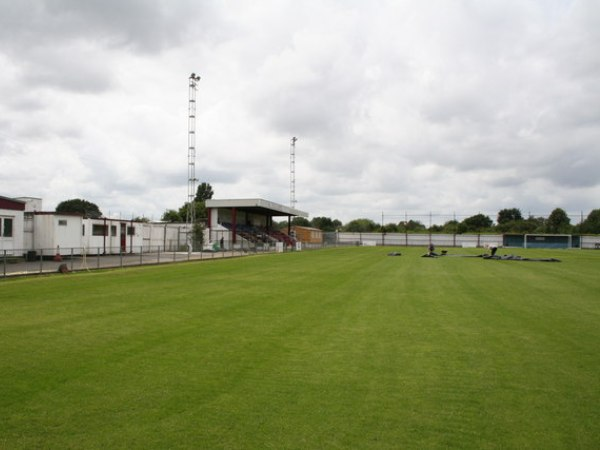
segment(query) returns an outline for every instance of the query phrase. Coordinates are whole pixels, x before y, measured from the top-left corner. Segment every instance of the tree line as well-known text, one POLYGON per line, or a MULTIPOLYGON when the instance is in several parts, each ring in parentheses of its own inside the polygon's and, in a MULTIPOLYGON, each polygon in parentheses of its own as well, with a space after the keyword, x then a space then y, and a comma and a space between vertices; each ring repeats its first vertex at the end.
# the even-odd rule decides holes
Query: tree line
MULTIPOLYGON (((292 225, 311 227, 327 232, 341 231, 350 232, 362 232, 411 233, 428 232, 452 234, 477 233, 554 234, 600 234, 600 209, 593 209, 580 224, 573 224, 563 208, 555 208, 548 217, 524 216, 518 208, 508 208, 498 211, 495 222, 488 216, 480 213, 466 218, 462 221, 450 220, 441 225, 426 226, 418 220, 409 220, 396 223, 379 224, 370 219, 362 218, 352 220, 345 224, 339 220, 326 217, 315 217, 310 220, 302 217, 295 217, 292 221, 292 225)), ((61 213, 79 213, 91 218, 98 218, 103 215, 97 205, 82 199, 73 199, 60 202, 55 211, 61 213)), ((205 201, 212 198, 214 194, 213 188, 209 183, 203 182, 198 187, 194 200, 195 222, 206 219, 205 201)), ((167 222, 186 222, 190 202, 186 202, 177 209, 166 209, 160 220, 167 222)), ((276 223, 279 229, 287 229, 288 220, 276 223)), ((137 218, 133 220, 148 220, 137 218)))
MULTIPOLYGON (((453 234, 475 233, 556 234, 600 234, 600 209, 595 209, 591 211, 585 220, 578 224, 573 224, 563 208, 555 208, 548 217, 536 217, 532 215, 525 218, 518 208, 507 208, 499 211, 495 222, 488 216, 480 213, 466 218, 462 221, 450 220, 441 225, 426 226, 418 220, 409 220, 396 223, 379 224, 370 219, 362 218, 352 220, 345 224, 338 220, 325 217, 316 217, 311 220, 305 218, 297 217, 292 220, 293 225, 312 227, 328 232, 336 231, 355 232, 413 233, 426 232, 453 234)), ((287 227, 287 221, 278 223, 280 227, 287 227)))
MULTIPOLYGON (((205 205, 206 200, 213 199, 214 191, 210 183, 202 182, 197 188, 193 203, 194 201, 194 222, 204 220, 207 218, 206 206, 205 205)), ((183 223, 187 221, 187 217, 190 206, 190 202, 185 202, 182 206, 177 209, 167 209, 163 214, 160 221, 169 222, 178 222, 183 223)))

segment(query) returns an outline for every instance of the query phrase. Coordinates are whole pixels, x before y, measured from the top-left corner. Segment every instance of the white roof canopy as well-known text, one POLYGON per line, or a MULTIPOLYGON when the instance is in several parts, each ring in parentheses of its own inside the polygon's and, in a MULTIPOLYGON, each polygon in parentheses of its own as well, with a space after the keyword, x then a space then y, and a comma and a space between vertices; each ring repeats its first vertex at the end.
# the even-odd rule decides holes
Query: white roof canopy
POLYGON ((262 199, 210 199, 205 202, 206 208, 235 208, 241 210, 256 211, 271 216, 293 216, 308 217, 308 213, 297 209, 262 199))

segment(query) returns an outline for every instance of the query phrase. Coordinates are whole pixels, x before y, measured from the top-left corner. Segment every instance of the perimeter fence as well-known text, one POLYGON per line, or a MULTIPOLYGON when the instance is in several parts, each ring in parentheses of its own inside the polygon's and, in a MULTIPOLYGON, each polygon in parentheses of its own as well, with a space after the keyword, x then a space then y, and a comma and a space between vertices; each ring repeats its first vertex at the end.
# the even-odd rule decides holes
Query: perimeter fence
MULTIPOLYGON (((167 249, 161 246, 141 246, 137 251, 112 253, 104 253, 101 247, 89 249, 80 247, 62 248, 58 254, 55 249, 19 250, 0 250, 0 278, 15 276, 46 274, 56 272, 68 272, 162 264, 190 261, 213 260, 223 258, 240 257, 259 254, 287 252, 305 250, 315 250, 334 247, 361 246, 383 246, 426 247, 432 244, 437 247, 461 247, 480 248, 494 246, 512 247, 504 235, 494 234, 377 233, 376 233, 323 232, 323 242, 313 243, 304 243, 294 246, 249 243, 244 240, 231 248, 223 249, 217 246, 201 251, 190 252, 167 249)), ((576 244, 569 248, 600 249, 600 236, 577 236, 569 242, 576 244)))
MULTIPOLYGON (((465 247, 480 248, 492 246, 522 248, 527 247, 524 238, 528 235, 498 234, 453 234, 431 233, 413 233, 341 232, 324 233, 324 242, 329 245, 340 246, 384 246, 427 247, 430 243, 437 247, 465 247)), ((534 247, 543 248, 561 248, 600 249, 600 235, 559 235, 563 237, 569 237, 567 245, 551 245, 550 238, 560 236, 558 235, 537 235, 546 238, 544 243, 534 247)))
POLYGON ((0 250, 0 277, 42 274, 57 272, 68 272, 162 264, 179 262, 209 260, 223 258, 239 257, 253 254, 275 252, 275 246, 265 246, 239 247, 229 249, 208 250, 193 252, 167 250, 160 246, 140 248, 134 252, 103 253, 102 248, 62 248, 59 253, 52 249, 22 250, 0 250))

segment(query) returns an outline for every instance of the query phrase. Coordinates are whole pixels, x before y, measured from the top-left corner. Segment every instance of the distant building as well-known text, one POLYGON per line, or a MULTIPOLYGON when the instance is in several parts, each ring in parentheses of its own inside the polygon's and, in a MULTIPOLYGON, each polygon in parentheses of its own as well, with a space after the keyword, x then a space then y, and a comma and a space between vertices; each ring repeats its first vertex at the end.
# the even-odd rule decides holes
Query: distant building
POLYGON ((294 246, 296 241, 291 236, 291 217, 308 217, 308 213, 283 205, 262 199, 210 199, 205 202, 208 215, 208 228, 209 242, 223 242, 224 248, 231 248, 257 245, 270 245, 281 241, 287 246, 294 246), (274 217, 288 217, 288 234, 281 232, 274 227, 274 217))
MULTIPOLYGON (((49 256, 57 254, 109 254, 145 252, 152 248, 164 251, 187 251, 187 226, 183 223, 148 222, 110 218, 91 219, 77 213, 59 213, 52 211, 43 211, 43 199, 32 197, 9 198, 0 196, 0 254, 19 256, 49 256)), ((223 200, 207 200, 208 221, 204 239, 205 245, 217 243, 227 248, 242 248, 254 244, 271 245, 281 241, 288 246, 294 246, 296 241, 290 236, 292 216, 308 217, 307 213, 262 199, 227 199, 223 200), (288 217, 288 233, 283 233, 273 228, 273 217, 288 217)))
POLYGON ((26 203, 23 201, 6 197, 0 196, 0 252, 12 255, 16 251, 22 249, 24 245, 23 240, 24 216, 26 203))
POLYGON ((300 226, 292 226, 292 236, 294 236, 296 240, 305 244, 319 244, 319 245, 323 243, 323 231, 319 229, 310 227, 300 226))
POLYGON ((79 213, 58 213, 51 211, 43 211, 42 199, 31 197, 9 198, 0 196, 0 252, 10 255, 19 256, 32 253, 44 256, 53 255, 59 252, 113 254, 147 251, 151 248, 159 248, 164 251, 184 250, 186 238, 185 224, 157 222, 149 223, 123 219, 101 218, 97 219, 85 218, 79 213))

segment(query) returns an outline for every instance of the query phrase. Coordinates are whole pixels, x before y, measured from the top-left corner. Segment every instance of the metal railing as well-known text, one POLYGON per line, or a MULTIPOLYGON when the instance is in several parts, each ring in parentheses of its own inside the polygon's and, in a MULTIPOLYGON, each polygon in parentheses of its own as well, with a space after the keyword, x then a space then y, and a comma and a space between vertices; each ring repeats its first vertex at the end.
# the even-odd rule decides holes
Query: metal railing
POLYGON ((260 253, 274 252, 276 247, 264 246, 240 246, 227 249, 216 249, 194 252, 167 250, 160 246, 150 247, 141 247, 132 252, 103 253, 102 248, 62 248, 57 253, 56 249, 16 250, 0 250, 0 277, 31 275, 49 273, 93 270, 111 268, 117 268, 156 264, 162 264, 178 262, 208 260, 222 258, 238 257, 260 253))
MULTIPOLYGON (((40 274, 62 271, 79 271, 109 268, 117 268, 156 264, 217 259, 283 251, 316 250, 325 248, 364 245, 387 246, 427 246, 430 242, 439 247, 483 247, 487 245, 502 245, 502 235, 467 235, 391 233, 386 235, 379 233, 339 233, 333 232, 323 234, 324 240, 320 243, 302 243, 299 248, 290 246, 252 243, 243 239, 231 248, 222 248, 218 245, 207 246, 204 251, 190 252, 157 246, 141 246, 133 252, 123 252, 103 253, 102 247, 88 249, 75 247, 62 249, 57 253, 56 249, 18 250, 0 250, 0 279, 11 276, 40 274)), ((600 249, 600 236, 581 236, 580 249, 600 249)))

